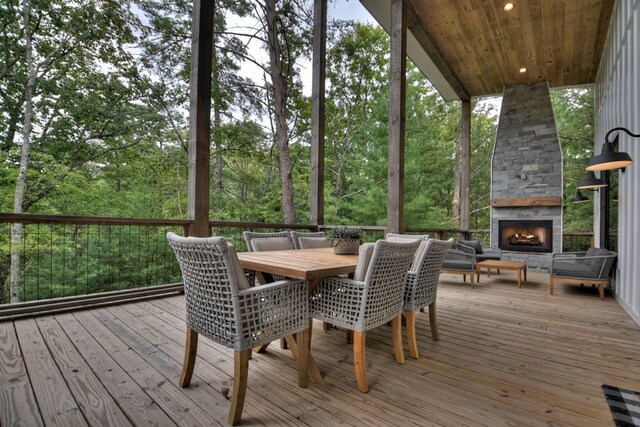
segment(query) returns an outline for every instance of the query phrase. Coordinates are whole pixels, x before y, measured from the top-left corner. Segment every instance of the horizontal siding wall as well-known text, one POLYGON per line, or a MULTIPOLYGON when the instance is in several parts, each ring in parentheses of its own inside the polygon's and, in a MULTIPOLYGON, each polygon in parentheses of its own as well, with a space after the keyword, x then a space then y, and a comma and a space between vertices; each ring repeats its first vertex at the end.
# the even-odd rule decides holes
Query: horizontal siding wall
MULTIPOLYGON (((618 0, 615 7, 596 83, 596 139, 594 149, 599 154, 606 132, 614 127, 622 126, 634 133, 640 133, 640 0, 618 0)), ((617 279, 615 289, 616 298, 634 320, 640 325, 640 156, 640 138, 633 138, 620 132, 620 151, 628 152, 636 163, 627 169, 625 173, 619 172, 618 233, 618 254, 617 279)), ((595 231, 598 223, 599 206, 595 206, 595 231)))

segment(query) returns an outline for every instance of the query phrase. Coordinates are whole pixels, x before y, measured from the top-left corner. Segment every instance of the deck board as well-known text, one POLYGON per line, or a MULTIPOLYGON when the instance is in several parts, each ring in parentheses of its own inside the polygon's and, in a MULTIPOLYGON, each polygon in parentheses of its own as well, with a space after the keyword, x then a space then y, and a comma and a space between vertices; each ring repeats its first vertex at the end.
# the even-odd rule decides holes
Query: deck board
POLYGON ((14 425, 39 426, 43 424, 22 356, 14 327, 12 322, 1 322, 0 327, 0 425, 12 426, 14 425))
MULTIPOLYGON (((484 275, 473 290, 456 275, 442 275, 437 304, 440 341, 432 341, 427 312, 417 314, 417 332, 420 358, 398 366, 394 360, 390 327, 383 326, 367 333, 367 374, 371 391, 365 395, 356 390, 352 347, 346 343, 344 330, 323 330, 320 321, 313 326, 312 351, 325 379, 304 389, 297 387, 296 365, 289 352, 273 344, 265 354, 255 354, 249 365, 249 384, 242 425, 328 426, 463 425, 484 426, 507 425, 614 425, 601 389, 602 383, 640 391, 640 329, 609 294, 603 302, 595 289, 573 285, 556 286, 555 296, 548 295, 547 275, 532 272, 520 290, 512 273, 484 275)), ((0 425, 53 425, 226 425, 229 401, 225 394, 232 384, 233 351, 202 338, 191 387, 178 387, 184 347, 183 297, 173 297, 0 323, 0 425)))
POLYGON ((14 324, 29 377, 39 409, 45 425, 58 426, 88 426, 72 393, 57 366, 54 359, 41 334, 34 319, 23 319, 15 322, 14 324))
POLYGON ((79 352, 119 406, 133 424, 138 425, 176 426, 176 424, 158 405, 127 373, 113 358, 109 351, 105 350, 99 343, 81 324, 71 312, 63 315, 56 315, 56 318, 79 352))
POLYGON ((89 425, 133 426, 100 381, 95 375, 79 353, 55 318, 49 317, 36 318, 41 334, 70 390, 89 425))

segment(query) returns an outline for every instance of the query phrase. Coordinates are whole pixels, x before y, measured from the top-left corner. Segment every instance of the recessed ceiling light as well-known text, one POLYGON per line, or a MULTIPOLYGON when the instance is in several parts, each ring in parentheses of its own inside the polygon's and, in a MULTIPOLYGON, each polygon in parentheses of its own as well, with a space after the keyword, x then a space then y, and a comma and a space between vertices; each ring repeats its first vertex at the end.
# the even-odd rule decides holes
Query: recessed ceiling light
POLYGON ((520 74, 521 73, 523 73, 527 72, 527 68, 523 67, 519 69, 520 74))
POLYGON ((510 3, 506 3, 503 7, 504 12, 505 11, 509 11, 513 10, 515 6, 514 3, 508 2, 510 3))

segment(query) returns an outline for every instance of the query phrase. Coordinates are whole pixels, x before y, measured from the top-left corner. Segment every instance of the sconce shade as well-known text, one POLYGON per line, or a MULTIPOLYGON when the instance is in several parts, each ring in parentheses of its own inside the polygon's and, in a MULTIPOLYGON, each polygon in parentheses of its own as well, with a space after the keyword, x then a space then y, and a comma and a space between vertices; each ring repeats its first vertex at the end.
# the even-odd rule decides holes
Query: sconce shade
POLYGON ((575 196, 571 201, 571 203, 575 204, 576 203, 581 203, 588 202, 590 199, 587 197, 581 194, 581 193, 578 189, 575 196))
POLYGON ((624 168, 633 164, 633 161, 627 152, 616 152, 614 146, 618 141, 618 135, 615 137, 613 142, 609 142, 608 138, 611 133, 616 130, 623 130, 632 136, 638 136, 631 133, 627 130, 623 128, 615 128, 607 133, 602 149, 601 154, 593 157, 590 159, 586 168, 587 171, 594 171, 611 170, 624 168))
POLYGON ((580 189, 597 189, 602 187, 606 187, 607 185, 603 179, 596 177, 594 171, 588 171, 587 177, 583 179, 578 183, 577 188, 580 189))

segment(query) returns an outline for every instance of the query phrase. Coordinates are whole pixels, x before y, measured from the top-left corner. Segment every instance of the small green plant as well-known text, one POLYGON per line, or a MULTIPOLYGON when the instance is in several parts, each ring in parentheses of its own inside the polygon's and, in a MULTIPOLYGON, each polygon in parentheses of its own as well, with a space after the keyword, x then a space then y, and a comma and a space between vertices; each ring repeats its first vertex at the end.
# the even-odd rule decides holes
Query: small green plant
POLYGON ((331 229, 331 237, 335 239, 360 239, 362 235, 362 231, 360 228, 347 226, 339 226, 331 229))

